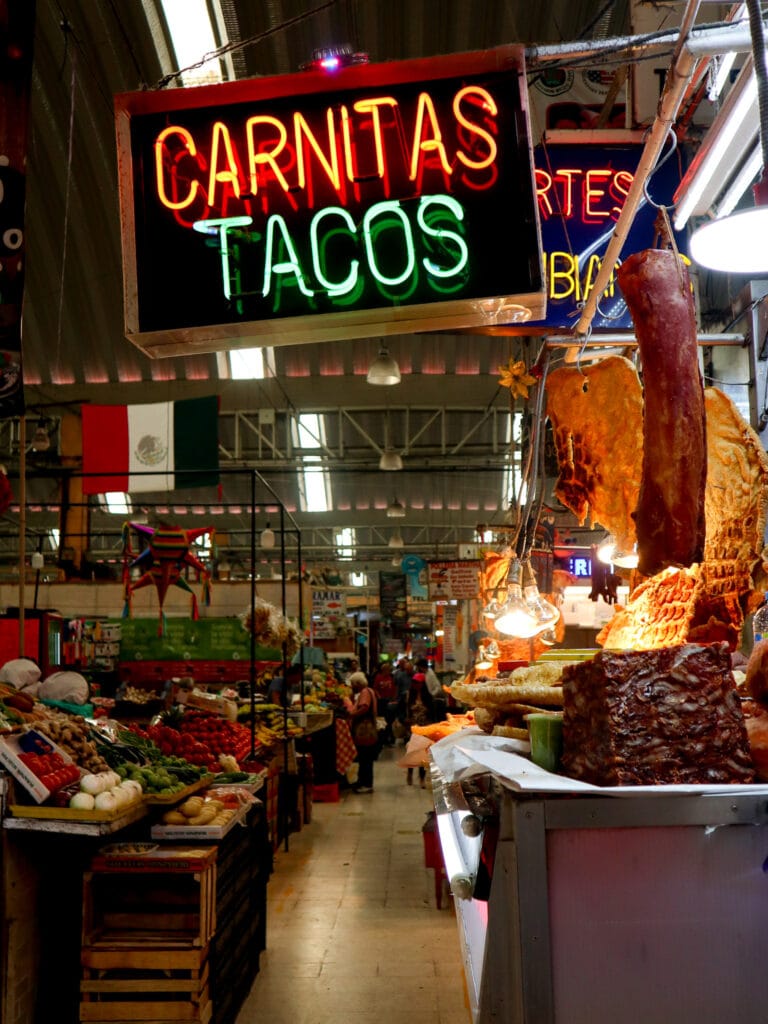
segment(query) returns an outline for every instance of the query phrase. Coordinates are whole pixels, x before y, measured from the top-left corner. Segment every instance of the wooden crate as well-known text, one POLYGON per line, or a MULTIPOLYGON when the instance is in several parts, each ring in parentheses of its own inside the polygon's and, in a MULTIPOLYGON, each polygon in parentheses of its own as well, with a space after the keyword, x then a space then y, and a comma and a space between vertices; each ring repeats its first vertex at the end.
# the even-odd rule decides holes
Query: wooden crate
POLYGON ((209 990, 209 974, 207 958, 195 967, 158 967, 158 957, 153 968, 130 966, 131 957, 129 952, 124 955, 124 965, 118 968, 83 968, 80 986, 80 1022, 129 1021, 187 1021, 200 1022, 210 1019, 212 1008, 209 990))
POLYGON ((84 1022, 129 1022, 189 1021, 204 1024, 211 1019, 212 1011, 209 984, 209 960, 208 947, 204 950, 180 951, 176 950, 162 951, 142 949, 103 950, 84 948, 81 957, 80 1008, 79 1021, 84 1022))
POLYGON ((214 932, 216 921, 216 865, 212 864, 203 871, 155 873, 86 872, 84 876, 82 946, 108 948, 145 946, 166 949, 207 946, 214 932))

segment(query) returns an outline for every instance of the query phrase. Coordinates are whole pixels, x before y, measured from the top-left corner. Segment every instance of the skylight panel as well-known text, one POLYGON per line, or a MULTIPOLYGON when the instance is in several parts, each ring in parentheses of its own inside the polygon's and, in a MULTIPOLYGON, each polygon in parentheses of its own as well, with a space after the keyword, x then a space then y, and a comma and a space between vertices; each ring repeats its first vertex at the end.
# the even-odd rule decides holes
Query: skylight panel
POLYGON ((347 527, 334 533, 334 541, 336 548, 336 554, 338 558, 348 560, 353 558, 355 553, 356 533, 354 529, 347 527))
MULTIPOLYGON (((331 510, 332 502, 330 476, 322 466, 321 457, 315 454, 299 454, 300 464, 298 470, 300 500, 303 511, 325 512, 331 510)), ((324 419, 322 415, 311 413, 303 413, 292 419, 291 424, 293 445, 302 452, 309 450, 316 451, 325 445, 325 432, 324 419)))
POLYGON ((105 492, 103 503, 109 513, 119 515, 128 515, 132 513, 132 507, 129 494, 121 492, 105 492))
MULTIPOLYGON (((165 16, 179 68, 187 68, 199 62, 204 55, 211 53, 219 48, 210 18, 206 0, 161 0, 163 11, 165 16)), ((185 71, 181 78, 183 86, 191 86, 214 83, 224 81, 218 57, 207 61, 201 66, 185 71)))
POLYGON ((305 456, 302 460, 301 467, 298 471, 299 477, 299 488, 303 511, 312 512, 328 512, 331 507, 329 474, 321 467, 319 456, 305 456))
POLYGON ((235 380, 260 380, 265 379, 271 371, 273 359, 272 348, 254 348, 233 350, 228 353, 229 359, 230 379, 235 380))

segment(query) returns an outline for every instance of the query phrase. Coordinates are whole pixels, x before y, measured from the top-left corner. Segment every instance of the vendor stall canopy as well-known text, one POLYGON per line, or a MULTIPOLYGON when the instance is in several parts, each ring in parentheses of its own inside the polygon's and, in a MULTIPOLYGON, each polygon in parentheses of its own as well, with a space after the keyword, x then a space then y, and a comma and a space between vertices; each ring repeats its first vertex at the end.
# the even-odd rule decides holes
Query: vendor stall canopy
MULTIPOLYGON (((563 140, 597 147, 616 140, 642 146, 643 132, 652 121, 677 29, 689 4, 610 0, 545 0, 541 3, 452 0, 160 0, 37 0, 27 184, 23 367, 27 416, 23 433, 17 420, 0 421, 0 452, 15 496, 0 521, 0 570, 17 562, 20 455, 24 446, 28 551, 42 551, 50 566, 63 559, 119 573, 120 532, 126 517, 151 522, 159 518, 189 529, 210 522, 216 529, 218 558, 235 574, 248 566, 252 468, 268 486, 257 495, 256 528, 278 528, 280 502, 301 528, 303 561, 319 572, 342 561, 350 572, 392 571, 392 536, 402 537, 404 552, 430 558, 473 557, 483 532, 507 522, 526 440, 524 402, 500 383, 500 367, 535 364, 547 336, 541 325, 527 334, 496 324, 487 329, 368 338, 151 359, 125 338, 113 96, 137 90, 192 88, 206 82, 288 74, 342 46, 356 60, 378 63, 519 44, 526 48, 532 143, 563 140), (79 424, 82 405, 167 402, 218 394, 220 486, 129 495, 123 507, 95 495, 88 500, 87 536, 62 536, 62 507, 73 500, 72 475, 79 471, 79 424), (366 378, 372 363, 380 356, 398 364, 400 383, 366 378), (631 37, 655 33, 667 41, 649 50, 628 46, 631 37), (555 101, 565 122, 546 124, 555 101), (394 522, 387 509, 401 505, 406 512, 394 522)), ((710 84, 719 62, 704 59, 681 106, 676 154, 678 177, 710 126, 720 103, 710 84)), ((748 417, 751 412, 745 349, 725 346, 705 350, 705 371, 734 383, 730 392, 748 417)), ((697 282, 703 331, 733 331, 733 299, 722 279, 701 274, 697 282)), ((697 27, 739 18, 739 5, 708 3, 697 5, 697 27)), ((260 548, 259 573, 270 574, 280 555, 279 537, 275 549, 260 548)), ((568 513, 552 498, 553 515, 574 536, 580 535, 568 513)), ((516 240, 499 236, 496 243, 500 261, 516 240)), ((285 538, 290 562, 295 539, 285 538)))

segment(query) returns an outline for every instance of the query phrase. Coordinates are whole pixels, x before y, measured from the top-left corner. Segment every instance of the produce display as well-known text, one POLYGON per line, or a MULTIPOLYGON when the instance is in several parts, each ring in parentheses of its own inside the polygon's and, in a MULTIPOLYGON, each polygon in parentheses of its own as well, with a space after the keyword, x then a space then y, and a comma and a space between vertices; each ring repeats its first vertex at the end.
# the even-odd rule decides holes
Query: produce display
MULTIPOLYGON (((256 738, 259 744, 268 748, 280 743, 285 739, 294 738, 303 735, 303 729, 294 722, 279 705, 268 703, 261 703, 254 706, 256 738)), ((245 705, 238 710, 238 719, 240 723, 250 719, 251 711, 250 705, 245 705)), ((250 730, 248 730, 248 741, 250 745, 250 730)))
POLYGON ((162 700, 162 695, 152 690, 148 690, 128 685, 127 685, 118 692, 118 699, 124 702, 141 705, 157 701, 162 700))
POLYGON ((113 812, 141 801, 143 789, 138 781, 124 780, 118 772, 105 771, 97 774, 87 774, 79 778, 79 790, 71 796, 68 806, 74 809, 113 812))
POLYGON ((80 769, 73 763, 65 761, 60 754, 49 746, 37 752, 23 752, 18 755, 20 760, 41 782, 51 793, 55 793, 71 783, 80 780, 80 769))
POLYGON ((169 825, 179 825, 185 827, 220 827, 226 825, 237 812, 237 807, 228 804, 225 800, 210 796, 203 797, 198 795, 187 798, 178 808, 165 812, 162 818, 163 823, 169 825))
POLYGON ((216 716, 193 710, 187 710, 178 715, 161 716, 162 721, 145 728, 134 723, 129 725, 128 731, 140 738, 151 742, 156 748, 159 755, 180 757, 190 764, 201 767, 210 772, 222 771, 221 756, 230 756, 237 764, 249 754, 251 745, 250 729, 240 723, 229 722, 216 716))
POLYGON ((93 736, 91 728, 84 718, 51 708, 49 708, 35 719, 35 729, 45 735, 67 753, 80 767, 89 773, 97 773, 105 771, 110 768, 93 736))

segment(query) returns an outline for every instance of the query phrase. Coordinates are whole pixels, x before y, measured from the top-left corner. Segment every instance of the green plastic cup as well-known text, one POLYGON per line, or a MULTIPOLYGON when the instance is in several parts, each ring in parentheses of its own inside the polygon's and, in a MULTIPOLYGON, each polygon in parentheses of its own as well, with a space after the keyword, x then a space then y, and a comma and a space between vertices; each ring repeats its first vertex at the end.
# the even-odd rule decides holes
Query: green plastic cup
POLYGON ((562 738, 563 718, 562 713, 557 712, 551 713, 542 712, 529 714, 524 716, 528 729, 531 748, 531 760, 540 767, 551 772, 555 772, 559 769, 562 750, 562 738))

